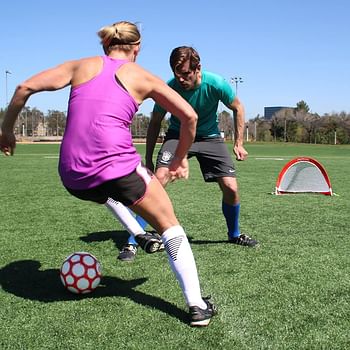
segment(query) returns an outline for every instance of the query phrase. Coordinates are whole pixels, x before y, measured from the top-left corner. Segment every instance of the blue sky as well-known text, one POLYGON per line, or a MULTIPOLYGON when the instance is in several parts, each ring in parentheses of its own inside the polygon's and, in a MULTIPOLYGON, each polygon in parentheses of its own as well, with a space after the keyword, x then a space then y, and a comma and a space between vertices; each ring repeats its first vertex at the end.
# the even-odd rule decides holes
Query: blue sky
MULTIPOLYGON (((101 27, 122 20, 142 23, 142 49, 137 62, 164 80, 168 80, 172 76, 168 61, 171 50, 179 45, 191 45, 199 51, 203 68, 219 74, 229 80, 232 76, 242 77, 243 83, 238 83, 238 95, 245 106, 247 120, 264 114, 264 106, 295 106, 298 101, 303 100, 307 102, 312 112, 320 114, 345 111, 350 114, 350 28, 349 24, 350 2, 346 0, 321 1, 302 0, 243 0, 239 2, 232 0, 201 1, 187 0, 168 1, 164 0, 103 1, 97 0, 64 0, 56 1, 38 0, 34 1, 4 0, 0 6, 1 18, 0 25, 0 107, 4 108, 6 104, 6 75, 8 99, 12 96, 16 85, 37 72, 71 59, 103 54, 96 33, 101 27), (5 74, 7 69, 13 74, 5 74)), ((69 89, 56 92, 46 92, 32 96, 26 105, 38 108, 45 112, 49 109, 66 110, 69 89)), ((148 99, 140 108, 140 112, 147 114, 151 112, 154 103, 148 99)))

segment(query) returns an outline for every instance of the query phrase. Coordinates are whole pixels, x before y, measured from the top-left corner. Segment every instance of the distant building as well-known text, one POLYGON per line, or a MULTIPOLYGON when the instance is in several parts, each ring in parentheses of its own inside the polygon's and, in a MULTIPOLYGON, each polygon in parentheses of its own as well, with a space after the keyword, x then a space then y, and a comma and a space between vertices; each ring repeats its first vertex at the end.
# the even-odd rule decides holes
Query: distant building
POLYGON ((268 120, 272 119, 272 118, 275 114, 281 110, 286 109, 294 109, 293 107, 283 106, 275 106, 271 107, 264 107, 264 118, 268 120))

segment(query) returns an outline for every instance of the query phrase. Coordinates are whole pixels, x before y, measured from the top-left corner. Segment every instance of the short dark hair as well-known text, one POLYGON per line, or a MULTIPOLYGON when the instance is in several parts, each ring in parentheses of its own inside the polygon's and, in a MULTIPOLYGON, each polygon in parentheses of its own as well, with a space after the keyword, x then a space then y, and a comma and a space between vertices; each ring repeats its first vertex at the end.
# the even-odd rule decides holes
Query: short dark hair
POLYGON ((170 59, 170 66, 174 73, 176 73, 179 67, 181 67, 185 62, 189 61, 190 63, 190 68, 191 70, 195 70, 198 66, 200 63, 200 58, 198 53, 194 48, 186 46, 181 46, 176 48, 171 52, 170 59))

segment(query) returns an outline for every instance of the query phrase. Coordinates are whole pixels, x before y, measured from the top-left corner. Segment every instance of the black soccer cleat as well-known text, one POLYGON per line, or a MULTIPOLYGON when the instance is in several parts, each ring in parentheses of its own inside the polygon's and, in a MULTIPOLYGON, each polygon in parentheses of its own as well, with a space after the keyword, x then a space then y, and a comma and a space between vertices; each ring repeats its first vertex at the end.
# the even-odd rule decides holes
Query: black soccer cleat
POLYGON ((158 252, 163 252, 165 249, 164 243, 162 242, 161 237, 155 230, 150 230, 152 231, 145 231, 151 234, 161 242, 161 243, 158 249, 158 252))
POLYGON ((161 240, 151 233, 146 232, 145 234, 140 234, 136 236, 135 235, 135 239, 138 244, 146 253, 151 254, 157 252, 163 243, 161 240))
POLYGON ((190 316, 190 326, 195 327, 203 327, 208 326, 211 320, 211 318, 217 314, 217 309, 215 305, 209 301, 210 297, 211 296, 204 298, 203 297, 203 301, 206 303, 207 307, 208 308, 204 309, 204 310, 197 306, 193 306, 189 308, 190 316))
POLYGON ((251 238, 247 235, 243 234, 241 234, 237 237, 229 237, 229 238, 228 242, 234 244, 245 246, 253 247, 258 245, 259 243, 258 241, 251 238))
POLYGON ((118 258, 119 260, 124 261, 130 262, 134 260, 136 256, 137 250, 137 246, 130 244, 125 244, 119 253, 118 258))

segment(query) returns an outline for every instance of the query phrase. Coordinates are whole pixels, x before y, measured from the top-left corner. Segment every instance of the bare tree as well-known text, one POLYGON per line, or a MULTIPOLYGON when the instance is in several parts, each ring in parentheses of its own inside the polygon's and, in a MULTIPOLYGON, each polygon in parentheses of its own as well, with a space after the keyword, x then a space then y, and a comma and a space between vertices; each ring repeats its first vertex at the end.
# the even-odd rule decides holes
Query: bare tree
POLYGON ((232 137, 234 129, 233 120, 232 114, 226 111, 222 111, 218 116, 219 122, 219 128, 221 132, 224 132, 225 138, 230 137, 232 137))
POLYGON ((48 110, 48 115, 46 119, 46 124, 48 132, 48 135, 53 136, 62 136, 64 132, 66 124, 66 113, 64 112, 59 111, 55 110, 48 110))

